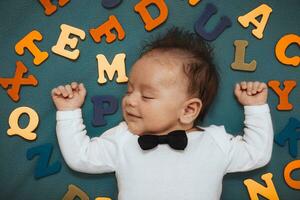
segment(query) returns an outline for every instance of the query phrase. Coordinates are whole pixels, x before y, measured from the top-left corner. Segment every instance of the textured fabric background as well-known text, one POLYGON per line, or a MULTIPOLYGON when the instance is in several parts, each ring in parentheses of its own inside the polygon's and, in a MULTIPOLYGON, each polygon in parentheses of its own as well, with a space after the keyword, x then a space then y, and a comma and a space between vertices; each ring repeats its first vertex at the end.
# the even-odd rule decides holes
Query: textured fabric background
MULTIPOLYGON (((13 77, 15 70, 15 64, 18 59, 28 67, 28 74, 34 75, 39 81, 37 87, 23 86, 20 93, 20 101, 15 102, 10 99, 4 89, 0 87, 0 155, 1 159, 0 170, 0 199, 16 200, 61 199, 67 191, 68 185, 73 183, 87 193, 91 199, 101 196, 107 196, 117 200, 117 187, 114 174, 91 175, 74 172, 67 167, 62 158, 55 134, 55 108, 52 102, 50 94, 51 89, 59 85, 76 81, 85 83, 88 92, 83 109, 84 118, 88 133, 91 137, 100 135, 104 131, 117 124, 122 119, 120 107, 117 113, 106 117, 108 124, 102 127, 96 127, 92 126, 93 108, 91 97, 95 95, 114 95, 120 101, 126 89, 126 84, 117 84, 115 80, 102 85, 97 84, 98 74, 96 54, 104 54, 111 63, 116 53, 126 52, 126 71, 129 72, 140 51, 142 42, 174 25, 183 27, 192 31, 196 21, 208 3, 212 3, 218 8, 218 12, 207 24, 208 29, 214 26, 221 16, 226 15, 232 20, 232 26, 224 31, 212 44, 215 48, 215 57, 221 76, 220 91, 214 104, 205 120, 203 125, 216 124, 225 125, 227 132, 237 134, 242 132, 243 124, 243 110, 233 96, 233 88, 235 83, 244 80, 257 80, 266 82, 270 80, 300 80, 300 68, 284 65, 278 62, 274 54, 274 47, 280 38, 289 33, 300 34, 300 28, 299 24, 300 14, 299 10, 300 4, 299 0, 290 0, 282 1, 272 0, 268 1, 210 0, 203 0, 197 6, 192 7, 188 4, 188 0, 166 0, 169 11, 168 19, 165 23, 151 32, 147 32, 139 15, 134 12, 134 6, 140 1, 136 0, 123 1, 117 8, 109 10, 101 7, 101 0, 78 1, 72 0, 64 7, 58 7, 57 11, 50 16, 46 16, 43 9, 38 0, 0 0, 0 77, 13 77), (18 136, 11 137, 7 135, 8 119, 13 109, 26 105, 38 113, 40 120, 36 132, 38 136, 37 140, 29 142, 18 136), (80 51, 80 56, 75 62, 51 52, 51 47, 55 45, 61 32, 60 25, 64 23, 82 29, 86 34, 86 39, 79 42, 77 47, 80 51), (26 160, 26 153, 28 149, 47 143, 53 144, 53 152, 49 162, 61 161, 62 168, 59 173, 36 180, 33 176, 37 161, 37 156, 32 160, 26 160), (258 40, 251 33, 253 26, 244 29, 237 21, 237 17, 246 14, 263 3, 268 4, 273 10, 266 27, 263 39, 258 40), (116 16, 126 32, 126 38, 122 41, 116 41, 110 44, 104 42, 95 43, 88 32, 90 28, 95 28, 107 20, 110 15, 116 16), (32 55, 26 50, 23 56, 16 55, 14 48, 16 43, 35 28, 43 35, 43 40, 36 43, 40 49, 49 53, 48 59, 39 66, 34 66, 32 55), (249 41, 246 51, 246 62, 257 60, 257 68, 255 72, 233 71, 230 66, 234 59, 235 50, 233 42, 240 39, 249 41)), ((260 176, 268 172, 273 173, 273 181, 280 199, 299 199, 300 191, 289 188, 285 183, 283 177, 283 170, 286 164, 295 159, 290 156, 287 144, 282 148, 275 143, 271 162, 266 167, 250 172, 233 174, 225 176, 222 199, 227 200, 249 199, 247 190, 243 183, 246 178, 251 178, 262 183, 260 176)), ((298 85, 292 92, 289 97, 290 102, 294 104, 294 109, 290 111, 278 111, 276 108, 278 101, 277 95, 270 88, 269 93, 269 102, 271 109, 275 134, 279 133, 287 123, 290 117, 300 118, 300 90, 298 85)), ((293 45, 287 51, 288 56, 299 55, 299 46, 293 45)), ((25 116, 20 117, 20 125, 25 127, 29 119, 25 116)), ((299 181, 300 176, 299 171, 293 173, 293 177, 299 181)), ((149 7, 154 16, 158 14, 154 7, 149 7)), ((57 0, 52 2, 57 5, 57 0)))

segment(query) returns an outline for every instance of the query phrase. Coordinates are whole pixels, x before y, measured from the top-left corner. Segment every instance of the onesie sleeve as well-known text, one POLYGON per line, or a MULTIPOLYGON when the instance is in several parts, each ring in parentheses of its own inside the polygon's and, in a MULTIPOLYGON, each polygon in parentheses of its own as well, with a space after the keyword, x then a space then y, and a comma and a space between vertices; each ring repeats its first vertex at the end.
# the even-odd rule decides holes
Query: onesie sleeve
POLYGON ((108 130, 98 137, 90 138, 86 133, 85 126, 83 122, 81 109, 77 109, 70 111, 57 111, 56 116, 57 120, 57 124, 56 129, 58 141, 61 151, 65 161, 70 168, 76 171, 95 174, 96 173, 102 173, 111 172, 115 171, 117 163, 118 157, 118 150, 119 146, 117 137, 122 128, 121 124, 108 130))
POLYGON ((245 118, 244 123, 244 135, 233 136, 233 135, 226 133, 224 127, 214 132, 214 136, 223 150, 225 154, 226 162, 226 166, 225 173, 247 171, 261 167, 265 165, 270 161, 272 152, 273 140, 274 135, 270 111, 268 104, 263 104, 265 105, 245 106, 244 107, 245 118))

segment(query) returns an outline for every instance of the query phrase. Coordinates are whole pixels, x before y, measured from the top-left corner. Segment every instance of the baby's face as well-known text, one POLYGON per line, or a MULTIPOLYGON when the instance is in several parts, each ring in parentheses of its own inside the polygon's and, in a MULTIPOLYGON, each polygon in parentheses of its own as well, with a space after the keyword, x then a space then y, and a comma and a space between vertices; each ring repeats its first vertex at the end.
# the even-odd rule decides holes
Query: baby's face
POLYGON ((179 117, 183 111, 183 104, 187 99, 187 79, 183 71, 182 64, 179 58, 176 58, 168 53, 158 52, 156 50, 146 54, 133 65, 129 78, 127 94, 124 97, 122 102, 123 116, 131 132, 138 135, 149 134, 153 134, 162 135, 176 129, 180 129, 179 117))

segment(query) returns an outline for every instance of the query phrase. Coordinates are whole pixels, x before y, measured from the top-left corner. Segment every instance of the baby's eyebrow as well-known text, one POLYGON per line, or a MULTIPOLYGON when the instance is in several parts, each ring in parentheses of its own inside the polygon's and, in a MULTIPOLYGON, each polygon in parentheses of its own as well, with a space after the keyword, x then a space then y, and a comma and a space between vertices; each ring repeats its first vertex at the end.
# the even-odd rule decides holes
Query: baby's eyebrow
POLYGON ((156 92, 159 90, 157 88, 147 84, 141 84, 141 88, 145 90, 148 90, 152 92, 156 92))

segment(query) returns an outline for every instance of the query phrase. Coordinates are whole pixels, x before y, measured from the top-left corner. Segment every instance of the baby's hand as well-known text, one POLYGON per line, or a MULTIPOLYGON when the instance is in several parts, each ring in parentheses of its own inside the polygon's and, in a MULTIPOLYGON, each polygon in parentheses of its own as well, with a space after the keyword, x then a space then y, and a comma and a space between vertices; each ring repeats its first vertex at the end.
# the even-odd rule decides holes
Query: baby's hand
POLYGON ((59 86, 51 91, 51 95, 54 103, 57 109, 57 110, 61 111, 66 110, 73 110, 81 107, 84 101, 86 94, 86 90, 83 84, 82 83, 78 84, 77 82, 72 82, 72 85, 68 84, 64 86, 59 86))
POLYGON ((252 82, 248 82, 242 81, 244 82, 238 83, 236 84, 235 89, 234 91, 235 95, 240 103, 245 106, 250 105, 261 105, 266 103, 267 101, 268 92, 268 88, 266 84, 263 82, 257 82, 259 81, 252 82))

